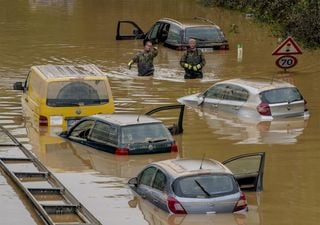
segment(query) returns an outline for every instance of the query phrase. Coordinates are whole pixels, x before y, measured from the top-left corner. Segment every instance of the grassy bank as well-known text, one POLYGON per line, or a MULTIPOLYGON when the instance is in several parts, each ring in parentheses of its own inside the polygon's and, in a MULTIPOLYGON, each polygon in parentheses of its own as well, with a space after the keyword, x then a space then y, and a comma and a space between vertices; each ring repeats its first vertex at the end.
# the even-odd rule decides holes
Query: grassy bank
POLYGON ((304 44, 304 47, 311 48, 320 48, 320 0, 242 0, 200 0, 201 4, 209 7, 214 6, 223 7, 231 9, 240 10, 246 13, 253 14, 257 20, 271 24, 273 31, 277 36, 285 37, 289 35, 293 36, 295 39, 304 44))

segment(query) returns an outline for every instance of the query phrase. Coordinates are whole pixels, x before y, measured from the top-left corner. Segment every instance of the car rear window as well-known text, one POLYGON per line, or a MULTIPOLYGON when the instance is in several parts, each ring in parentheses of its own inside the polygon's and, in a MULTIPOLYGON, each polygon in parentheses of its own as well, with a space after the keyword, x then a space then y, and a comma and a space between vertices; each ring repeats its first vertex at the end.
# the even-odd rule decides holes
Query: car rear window
POLYGON ((79 81, 57 81, 48 83, 47 100, 47 105, 55 107, 72 106, 91 105, 95 105, 104 104, 108 102, 108 97, 107 88, 104 80, 83 80, 79 81))
POLYGON ((177 179, 173 184, 173 188, 176 195, 180 197, 197 198, 205 198, 222 196, 232 194, 237 192, 238 190, 233 176, 229 175, 215 174, 207 174, 209 175, 204 175, 190 176, 177 179))
POLYGON ((303 100, 303 98, 299 91, 295 88, 291 87, 289 88, 284 88, 274 89, 262 92, 261 94, 260 92, 260 97, 263 103, 267 103, 272 104, 277 103, 290 102, 299 101, 303 100))
POLYGON ((140 124, 127 126, 122 128, 122 144, 127 145, 129 145, 135 143, 155 142, 160 141, 168 140, 172 140, 172 137, 168 129, 161 123, 154 123, 152 124, 140 124))
POLYGON ((221 31, 218 29, 214 27, 193 27, 189 28, 186 28, 186 40, 190 39, 188 38, 193 38, 199 41, 205 41, 220 42, 224 41, 223 35, 221 31))

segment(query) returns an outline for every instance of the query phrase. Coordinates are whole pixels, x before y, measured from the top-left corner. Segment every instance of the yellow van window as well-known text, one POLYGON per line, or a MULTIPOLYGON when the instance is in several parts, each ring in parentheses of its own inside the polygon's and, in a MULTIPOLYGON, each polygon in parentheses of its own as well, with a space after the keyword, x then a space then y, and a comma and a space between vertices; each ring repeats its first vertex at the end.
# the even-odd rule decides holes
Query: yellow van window
POLYGON ((79 81, 57 81, 48 83, 47 104, 48 106, 59 107, 68 106, 91 105, 97 105, 104 104, 108 103, 109 99, 108 98, 107 87, 104 80, 83 80, 79 81))
POLYGON ((45 96, 45 85, 43 84, 43 80, 39 77, 40 76, 34 73, 31 73, 31 75, 30 80, 28 85, 33 89, 29 90, 33 92, 40 98, 44 98, 45 96))

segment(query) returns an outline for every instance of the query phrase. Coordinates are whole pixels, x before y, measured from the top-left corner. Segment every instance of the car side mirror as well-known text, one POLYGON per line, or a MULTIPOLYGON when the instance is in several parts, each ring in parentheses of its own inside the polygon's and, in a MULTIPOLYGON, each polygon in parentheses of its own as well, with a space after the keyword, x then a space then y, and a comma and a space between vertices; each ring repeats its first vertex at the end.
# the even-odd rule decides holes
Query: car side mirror
POLYGON ((132 186, 137 186, 138 185, 138 181, 137 177, 133 177, 135 178, 131 178, 128 182, 129 185, 132 186))
POLYGON ((142 32, 138 29, 133 29, 133 35, 137 38, 139 38, 143 37, 144 33, 142 32))
POLYGON ((63 137, 66 137, 68 135, 68 131, 62 131, 59 135, 63 137))
POLYGON ((205 99, 206 93, 202 93, 198 95, 198 97, 197 102, 198 106, 202 105, 205 99))
POLYGON ((16 90, 24 90, 24 87, 22 82, 15 82, 13 86, 13 89, 16 90))

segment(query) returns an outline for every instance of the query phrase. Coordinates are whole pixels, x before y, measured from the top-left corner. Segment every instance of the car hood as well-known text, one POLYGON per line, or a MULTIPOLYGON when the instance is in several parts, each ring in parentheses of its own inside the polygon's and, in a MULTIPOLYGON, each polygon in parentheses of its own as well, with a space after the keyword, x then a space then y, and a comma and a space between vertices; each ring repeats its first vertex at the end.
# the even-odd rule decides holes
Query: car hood
POLYGON ((177 99, 178 102, 182 104, 191 105, 198 105, 198 101, 200 100, 199 95, 202 93, 198 93, 194 94, 182 97, 177 99))

